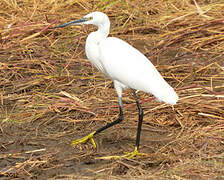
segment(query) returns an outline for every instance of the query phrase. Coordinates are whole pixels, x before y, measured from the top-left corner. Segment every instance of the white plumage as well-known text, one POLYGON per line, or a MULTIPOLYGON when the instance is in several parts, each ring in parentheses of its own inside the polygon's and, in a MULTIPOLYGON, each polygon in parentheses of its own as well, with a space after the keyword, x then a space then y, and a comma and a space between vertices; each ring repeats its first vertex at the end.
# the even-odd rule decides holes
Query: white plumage
POLYGON ((99 45, 99 59, 103 59, 102 64, 103 68, 106 73, 111 79, 119 82, 128 88, 130 88, 142 91, 153 94, 158 100, 171 104, 176 104, 178 97, 173 89, 162 77, 155 67, 144 55, 124 41, 117 38, 109 37, 102 41, 99 45), (120 51, 122 53, 115 53, 120 51))
POLYGON ((99 29, 95 32, 90 33, 86 41, 86 45, 85 49, 87 57, 96 68, 111 79, 117 84, 116 89, 119 97, 121 97, 122 89, 126 88, 130 88, 142 91, 153 94, 158 100, 173 105, 178 101, 178 97, 176 93, 173 89, 163 78, 152 63, 140 52, 135 48, 130 45, 124 41, 115 37, 107 37, 109 33, 110 23, 109 19, 104 13, 98 12, 93 12, 83 17, 86 18, 91 18, 93 19, 84 23, 87 24, 95 24, 99 29), (118 91, 119 87, 121 89, 119 93, 118 91))
MULTIPOLYGON (((120 112, 118 119, 112 122, 107 124, 86 136, 80 139, 75 140, 71 143, 74 145, 88 141, 90 139, 94 147, 97 147, 93 139, 93 136, 114 125, 119 123, 123 120, 122 97, 122 90, 128 88, 139 90, 149 93, 155 96, 157 100, 165 102, 172 105, 176 104, 178 100, 178 96, 174 90, 163 78, 152 63, 139 51, 124 41, 120 39, 113 37, 108 37, 109 33, 110 25, 109 17, 105 14, 100 12, 94 12, 87 15, 80 19, 70 22, 55 27, 64 27, 73 24, 92 24, 98 26, 98 31, 90 33, 86 41, 85 50, 87 57, 94 66, 100 71, 111 79, 113 80, 115 89, 116 89, 118 95, 120 112)), ((143 111, 134 90, 133 93, 139 112, 139 117, 137 134, 136 139, 136 145, 134 151, 123 156, 110 156, 110 158, 133 157, 143 153, 138 153, 138 151, 140 140, 141 129, 143 118, 143 111)))

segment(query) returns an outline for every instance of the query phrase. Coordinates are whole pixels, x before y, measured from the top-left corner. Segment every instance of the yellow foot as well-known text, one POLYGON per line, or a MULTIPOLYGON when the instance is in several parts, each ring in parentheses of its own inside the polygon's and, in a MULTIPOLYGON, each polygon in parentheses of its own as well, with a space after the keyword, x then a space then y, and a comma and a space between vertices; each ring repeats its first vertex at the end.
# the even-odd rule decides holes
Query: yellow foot
POLYGON ((93 138, 93 137, 96 132, 95 130, 94 132, 93 132, 86 136, 82 138, 72 141, 71 145, 74 146, 81 143, 86 143, 89 139, 93 145, 94 148, 96 148, 96 144, 93 138))
POLYGON ((131 152, 127 153, 127 151, 124 155, 118 156, 119 155, 115 156, 108 156, 96 158, 99 159, 109 160, 112 159, 119 159, 126 158, 130 159, 136 156, 148 156, 148 154, 144 153, 139 153, 137 148, 136 146, 133 152, 131 152))

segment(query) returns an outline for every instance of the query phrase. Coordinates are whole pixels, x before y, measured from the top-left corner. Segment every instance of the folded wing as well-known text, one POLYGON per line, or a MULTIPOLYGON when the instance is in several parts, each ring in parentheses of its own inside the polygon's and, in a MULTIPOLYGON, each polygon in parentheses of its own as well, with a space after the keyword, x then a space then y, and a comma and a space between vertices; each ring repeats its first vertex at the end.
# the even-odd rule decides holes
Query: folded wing
POLYGON ((116 80, 130 88, 143 91, 149 93, 153 95, 159 100, 170 104, 174 104, 178 101, 178 97, 176 93, 173 89, 163 78, 152 63, 140 52, 136 49, 124 41, 120 39, 113 37, 109 37, 99 43, 99 59, 106 73, 112 80, 116 80))

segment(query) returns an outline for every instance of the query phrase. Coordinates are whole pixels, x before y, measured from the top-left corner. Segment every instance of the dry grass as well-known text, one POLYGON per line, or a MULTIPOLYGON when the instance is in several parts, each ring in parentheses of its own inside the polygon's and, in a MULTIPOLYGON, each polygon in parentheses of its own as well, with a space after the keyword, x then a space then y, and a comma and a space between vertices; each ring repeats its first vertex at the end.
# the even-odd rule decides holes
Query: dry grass
MULTIPOLYGON (((4 137, 8 127, 15 124, 29 125, 31 128, 37 121, 38 127, 35 127, 35 137, 45 137, 55 139, 65 137, 74 133, 86 134, 95 128, 115 119, 118 113, 116 93, 112 87, 112 82, 95 70, 86 59, 84 52, 85 39, 89 32, 94 30, 94 27, 70 27, 62 29, 50 29, 56 24, 63 23, 80 17, 92 11, 102 11, 108 14, 112 22, 111 35, 120 37, 136 47, 148 57, 157 67, 164 77, 177 91, 180 97, 178 104, 173 109, 169 105, 158 103, 149 95, 142 92, 138 93, 145 111, 145 116, 143 128, 145 133, 153 131, 155 135, 148 139, 143 138, 141 145, 141 150, 152 154, 151 158, 129 161, 104 162, 91 171, 96 178, 109 174, 112 179, 130 178, 135 180, 139 177, 156 179, 160 178, 181 179, 224 179, 224 173, 224 82, 224 5, 222 0, 202 0, 197 2, 188 0, 152 1, 115 1, 83 1, 35 0, 31 1, 11 0, 1 0, 0 5, 1 12, 0 27, 0 107, 0 136, 4 137), (66 126, 59 131, 51 128, 51 123, 54 119, 66 126), (41 125, 48 126, 49 132, 43 136, 39 135, 39 129, 41 125)), ((126 138, 136 139, 131 134, 121 133, 127 129, 127 133, 136 129, 136 117, 137 113, 134 101, 127 90, 124 94, 125 120, 120 133, 115 132, 116 128, 111 130, 114 137, 108 132, 100 138, 119 141, 125 134, 126 138)), ((34 158, 30 156, 19 164, 13 165, 14 171, 10 175, 21 177, 25 176, 34 177, 33 168, 44 168, 54 156, 54 153, 46 154, 34 158)), ((15 143, 4 139, 0 148, 5 152, 0 157, 2 159, 6 159, 12 156, 7 145, 15 143)), ((74 154, 76 161, 82 161, 83 157, 94 156, 94 152, 88 146, 82 153, 74 154)), ((78 177, 71 172, 47 176, 53 178, 61 177, 70 178, 78 177)), ((0 173, 3 176, 9 176, 9 170, 2 169, 0 173)), ((87 179, 91 177, 81 174, 80 178, 87 179)), ((105 155, 110 155, 110 151, 105 151, 105 155)), ((121 147, 125 150, 127 143, 121 147)), ((106 145, 102 143, 99 149, 106 145)), ((26 154, 37 153, 31 151, 26 154)), ((134 145, 132 140, 130 147, 134 145)))

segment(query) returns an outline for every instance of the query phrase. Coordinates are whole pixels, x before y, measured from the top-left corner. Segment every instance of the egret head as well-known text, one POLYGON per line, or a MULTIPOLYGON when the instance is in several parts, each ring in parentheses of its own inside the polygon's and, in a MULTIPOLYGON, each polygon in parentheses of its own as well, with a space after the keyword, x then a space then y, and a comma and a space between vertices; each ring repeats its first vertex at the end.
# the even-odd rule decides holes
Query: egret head
POLYGON ((65 27, 73 24, 79 25, 84 24, 89 24, 96 25, 98 27, 103 27, 107 26, 108 27, 110 26, 110 22, 108 16, 105 14, 101 12, 93 12, 91 13, 90 13, 84 16, 83 18, 72 21, 61 25, 56 26, 55 28, 65 27))

